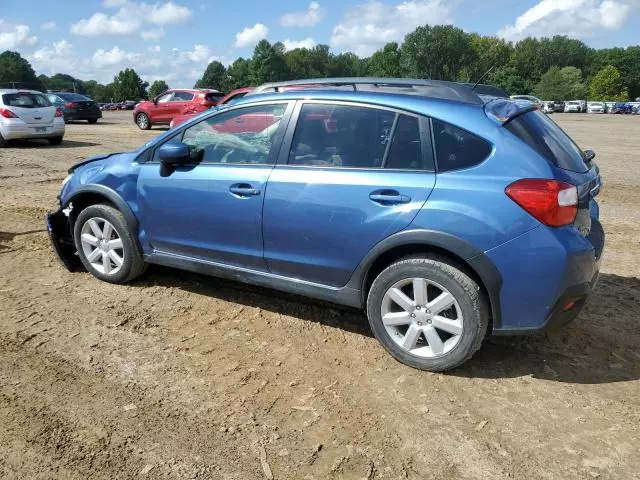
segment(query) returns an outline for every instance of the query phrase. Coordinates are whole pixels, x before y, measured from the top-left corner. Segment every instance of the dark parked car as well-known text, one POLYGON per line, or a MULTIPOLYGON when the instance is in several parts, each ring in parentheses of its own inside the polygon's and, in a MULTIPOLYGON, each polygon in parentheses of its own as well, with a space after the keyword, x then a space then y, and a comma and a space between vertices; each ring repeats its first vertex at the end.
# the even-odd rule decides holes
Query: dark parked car
POLYGON ((364 309, 375 337, 398 361, 424 370, 443 371, 465 363, 480 347, 486 334, 527 334, 569 322, 579 314, 596 282, 605 241, 596 200, 601 180, 593 151, 582 151, 556 124, 531 104, 479 94, 457 83, 407 79, 349 78, 302 80, 263 85, 226 108, 211 109, 129 152, 94 156, 72 167, 59 195, 59 209, 48 216, 48 227, 55 249, 69 269, 83 265, 93 276, 110 283, 128 283, 144 272, 146 262, 220 276, 364 309))
POLYGON ((91 99, 81 94, 66 92, 53 92, 46 95, 51 103, 62 110, 65 122, 76 120, 86 120, 90 123, 96 123, 102 116, 102 112, 96 103, 91 99))
POLYGON ((563 101, 554 101, 552 102, 553 106, 553 111, 556 112, 563 113, 565 109, 565 102, 563 101))

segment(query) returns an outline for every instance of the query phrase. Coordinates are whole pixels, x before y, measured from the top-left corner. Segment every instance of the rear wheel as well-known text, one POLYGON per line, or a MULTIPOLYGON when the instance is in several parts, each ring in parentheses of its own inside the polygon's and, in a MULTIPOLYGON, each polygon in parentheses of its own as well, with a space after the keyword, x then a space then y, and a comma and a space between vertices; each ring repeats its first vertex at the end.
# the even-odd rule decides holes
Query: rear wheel
POLYGON ((367 315, 373 333, 387 351, 399 361, 411 367, 431 371, 445 371, 456 367, 469 360, 480 347, 487 330, 489 314, 486 302, 479 286, 468 274, 442 257, 422 258, 406 258, 389 266, 375 279, 368 294, 367 315))
POLYGON ((58 136, 60 137, 52 137, 47 139, 50 145, 59 145, 61 144, 63 140, 63 136, 58 136))
POLYGON ((74 226, 74 239, 79 256, 85 268, 97 278, 112 283, 126 283, 140 276, 145 271, 145 264, 134 237, 134 233, 130 231, 122 213, 109 205, 99 204, 85 208, 78 216, 74 226))
POLYGON ((136 117, 136 123, 139 128, 143 130, 149 130, 151 127, 151 123, 149 117, 144 113, 138 113, 136 117))
POLYGON ((5 139, 4 138, 0 132, 0 148, 6 147, 8 144, 7 140, 5 139))
POLYGON ((98 122, 98 121, 97 117, 96 119, 88 119, 88 123, 90 124, 94 124, 98 122))

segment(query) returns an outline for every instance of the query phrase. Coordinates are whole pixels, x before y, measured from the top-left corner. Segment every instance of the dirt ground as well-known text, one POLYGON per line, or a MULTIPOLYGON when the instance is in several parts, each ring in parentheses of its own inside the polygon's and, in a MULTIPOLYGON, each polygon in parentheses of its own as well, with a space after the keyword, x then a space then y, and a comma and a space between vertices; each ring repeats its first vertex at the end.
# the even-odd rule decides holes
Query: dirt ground
POLYGON ((583 146, 596 150, 605 186, 600 198, 602 218, 608 237, 600 283, 578 320, 567 329, 538 338, 488 342, 469 364, 447 375, 423 373, 398 364, 375 342, 363 315, 266 290, 165 268, 150 268, 142 278, 127 287, 102 283, 86 273, 69 273, 56 261, 44 229, 43 216, 53 207, 68 166, 92 154, 135 148, 161 131, 142 132, 132 124, 130 112, 107 112, 100 124, 68 124, 65 142, 58 147, 26 142, 0 151, 0 479, 73 479, 176 478, 187 479, 505 479, 640 479, 640 117, 555 114, 556 120, 583 146))

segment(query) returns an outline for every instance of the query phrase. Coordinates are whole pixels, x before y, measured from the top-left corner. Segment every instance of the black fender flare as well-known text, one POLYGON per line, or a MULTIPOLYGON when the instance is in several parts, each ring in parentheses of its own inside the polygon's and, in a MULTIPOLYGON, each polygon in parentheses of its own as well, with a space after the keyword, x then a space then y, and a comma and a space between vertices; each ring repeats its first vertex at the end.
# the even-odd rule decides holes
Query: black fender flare
MULTIPOLYGON (((79 187, 67 201, 67 206, 70 202, 72 204, 75 199, 84 194, 88 193, 101 195, 107 199, 116 206, 116 207, 123 215, 131 232, 133 232, 137 235, 139 223, 131 208, 123 198, 114 190, 106 186, 98 184, 86 184, 79 187)), ((79 212, 75 212, 76 216, 79 212)))
POLYGON ((363 259, 352 275, 347 286, 362 291, 363 305, 366 305, 366 298, 364 298, 369 271, 377 259, 382 255, 396 248, 411 245, 417 245, 424 246, 427 250, 431 247, 451 254, 461 259, 481 280, 488 294, 493 320, 493 328, 500 328, 501 322, 500 293, 503 281, 500 273, 496 267, 483 251, 472 245, 468 242, 450 234, 433 230, 421 229, 413 229, 399 232, 388 237, 374 246, 363 259))

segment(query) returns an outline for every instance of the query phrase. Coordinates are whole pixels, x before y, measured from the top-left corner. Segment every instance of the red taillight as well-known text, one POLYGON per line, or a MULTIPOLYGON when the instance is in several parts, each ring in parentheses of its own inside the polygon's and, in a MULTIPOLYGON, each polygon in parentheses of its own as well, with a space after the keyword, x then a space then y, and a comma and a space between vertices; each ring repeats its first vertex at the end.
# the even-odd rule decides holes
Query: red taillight
POLYGON ((55 113, 55 117, 63 117, 63 110, 61 108, 57 108, 55 113))
POLYGON ((561 181, 542 179, 523 179, 510 184, 505 190, 506 194, 520 206, 543 224, 554 227, 564 226, 574 222, 577 212, 577 187, 561 181))
POLYGON ((5 118, 18 118, 16 114, 15 114, 11 111, 7 109, 4 109, 0 108, 0 116, 4 117, 5 118))
POLYGON ((74 108, 78 106, 79 105, 73 102, 69 102, 64 105, 66 109, 67 108, 74 108))

